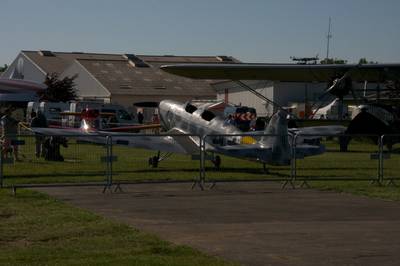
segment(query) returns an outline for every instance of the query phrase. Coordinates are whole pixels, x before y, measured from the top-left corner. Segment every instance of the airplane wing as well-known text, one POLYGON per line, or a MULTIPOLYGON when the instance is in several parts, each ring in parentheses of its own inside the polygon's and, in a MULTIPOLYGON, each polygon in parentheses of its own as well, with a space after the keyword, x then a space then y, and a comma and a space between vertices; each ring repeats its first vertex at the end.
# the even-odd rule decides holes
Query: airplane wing
POLYGON ((187 64, 165 65, 160 68, 169 73, 190 78, 199 79, 217 79, 240 80, 277 80, 285 82, 325 82, 344 75, 346 71, 353 81, 363 81, 376 82, 388 79, 400 78, 400 64, 366 64, 362 65, 356 64, 334 64, 330 65, 320 64, 311 65, 289 64, 253 64, 241 63, 239 64, 187 64))
MULTIPOLYGON (((330 136, 339 135, 345 133, 346 127, 338 125, 333 125, 329 126, 318 126, 310 127, 296 128, 292 128, 288 129, 289 134, 298 135, 298 137, 296 137, 296 144, 300 144, 303 145, 305 140, 313 140, 318 139, 325 136, 330 136)), ((298 145, 297 145, 299 149, 301 147, 298 145)))
POLYGON ((84 132, 79 128, 73 128, 69 129, 61 128, 44 128, 30 127, 32 128, 27 128, 29 129, 35 133, 38 134, 46 136, 72 137, 77 138, 77 139, 89 142, 101 144, 106 144, 106 138, 103 136, 99 135, 96 133, 88 132, 84 132))
POLYGON ((317 126, 311 127, 295 128, 291 128, 287 131, 293 134, 306 135, 311 135, 315 137, 319 136, 330 135, 336 135, 345 133, 346 127, 339 125, 331 125, 329 126, 317 126))
POLYGON ((149 129, 154 129, 159 128, 162 126, 159 124, 141 124, 139 125, 121 126, 117 127, 113 127, 105 129, 101 130, 103 131, 112 132, 128 132, 144 130, 149 129))
POLYGON ((3 93, 36 93, 44 90, 48 87, 44 84, 42 84, 30 81, 13 79, 0 79, 0 92, 3 93))
POLYGON ((146 135, 131 133, 106 132, 102 131, 87 131, 87 132, 77 128, 70 129, 50 128, 30 128, 35 133, 47 136, 56 136, 71 137, 93 143, 102 144, 106 144, 106 137, 110 136, 113 144, 136 148, 140 148, 158 151, 189 154, 191 150, 184 146, 185 143, 177 141, 181 138, 185 138, 187 136, 172 137, 164 135, 146 135))

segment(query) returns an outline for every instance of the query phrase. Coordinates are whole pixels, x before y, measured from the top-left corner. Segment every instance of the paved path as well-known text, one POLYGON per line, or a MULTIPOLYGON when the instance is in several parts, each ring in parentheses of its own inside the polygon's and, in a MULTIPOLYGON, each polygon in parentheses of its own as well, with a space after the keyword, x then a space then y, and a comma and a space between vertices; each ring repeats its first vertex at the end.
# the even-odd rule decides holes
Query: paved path
POLYGON ((400 203, 373 199, 357 196, 312 190, 281 190, 277 184, 267 183, 225 183, 217 185, 216 189, 205 191, 191 191, 188 184, 179 184, 123 185, 123 193, 102 194, 100 187, 56 188, 37 189, 75 205, 131 225, 136 228, 159 235, 162 238, 178 244, 190 245, 209 254, 217 255, 247 265, 400 265, 400 203))

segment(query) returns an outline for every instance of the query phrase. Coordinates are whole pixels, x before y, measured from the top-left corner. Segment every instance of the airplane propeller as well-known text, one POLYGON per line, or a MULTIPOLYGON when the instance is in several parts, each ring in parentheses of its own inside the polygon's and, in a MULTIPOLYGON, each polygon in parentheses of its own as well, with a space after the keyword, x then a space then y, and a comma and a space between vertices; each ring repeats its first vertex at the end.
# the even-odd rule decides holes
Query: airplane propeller
POLYGON ((354 94, 352 82, 351 78, 347 75, 346 74, 342 76, 342 77, 334 79, 329 87, 326 92, 327 93, 331 94, 339 98, 343 98, 346 95, 351 91, 353 95, 354 94))
MULTIPOLYGON (((350 75, 352 70, 353 72, 354 70, 355 69, 351 69, 344 74, 340 77, 335 78, 329 83, 328 84, 328 88, 318 99, 320 103, 311 116, 312 119, 318 111, 325 105, 326 101, 320 101, 325 98, 326 98, 327 95, 332 95, 336 97, 339 101, 339 105, 343 107, 343 102, 344 96, 348 95, 350 93, 355 101, 359 104, 359 98, 355 92, 352 79, 350 75)), ((343 109, 342 109, 338 111, 341 113, 338 117, 343 117, 343 109)), ((313 106, 312 109, 314 109, 313 106)))

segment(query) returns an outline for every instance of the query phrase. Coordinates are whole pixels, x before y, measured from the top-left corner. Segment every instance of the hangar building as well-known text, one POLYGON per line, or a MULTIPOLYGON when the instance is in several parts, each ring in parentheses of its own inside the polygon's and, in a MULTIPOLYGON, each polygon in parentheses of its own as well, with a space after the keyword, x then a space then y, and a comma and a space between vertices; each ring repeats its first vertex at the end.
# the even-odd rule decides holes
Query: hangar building
MULTIPOLYGON (((255 90, 260 94, 271 100, 282 107, 290 107, 295 103, 309 103, 316 102, 326 89, 326 83, 311 83, 289 82, 285 82, 261 80, 262 81, 251 80, 253 81, 243 81, 244 84, 255 90)), ((217 93, 217 99, 237 105, 250 106, 256 108, 258 116, 269 116, 273 114, 276 109, 274 105, 257 97, 242 86, 232 81, 221 81, 219 82, 214 82, 212 85, 215 89, 217 93)))
POLYGON ((181 101, 196 99, 216 99, 216 91, 210 86, 211 80, 194 80, 169 74, 159 69, 160 65, 183 63, 234 63, 239 61, 233 57, 225 56, 179 56, 165 55, 161 56, 126 54, 108 54, 73 52, 55 52, 42 50, 38 51, 21 51, 16 58, 2 75, 3 78, 13 78, 30 80, 42 83, 47 75, 55 72, 61 77, 78 75, 75 80, 77 92, 80 99, 85 100, 103 100, 107 102, 117 103, 129 108, 133 103, 158 102, 163 99, 173 99, 181 101))
MULTIPOLYGON (((335 97, 324 94, 327 88, 327 83, 321 82, 311 82, 307 83, 301 82, 286 82, 262 80, 261 81, 253 80, 241 81, 247 86, 251 88, 280 106, 291 109, 296 116, 300 118, 305 117, 306 109, 306 104, 310 108, 312 107, 316 108, 322 104, 327 104, 333 101, 335 97)), ((237 105, 248 106, 256 108, 258 116, 270 116, 276 111, 276 107, 269 102, 262 99, 255 95, 246 88, 235 82, 231 81, 218 81, 211 84, 217 92, 217 99, 226 102, 237 105)), ((356 93, 360 100, 363 95, 375 95, 378 85, 375 83, 354 83, 353 85, 356 93)), ((351 95, 347 95, 346 99, 351 100, 353 99, 351 95)), ((335 105, 331 112, 337 112, 335 105)), ((309 109, 308 112, 312 111, 309 109)))

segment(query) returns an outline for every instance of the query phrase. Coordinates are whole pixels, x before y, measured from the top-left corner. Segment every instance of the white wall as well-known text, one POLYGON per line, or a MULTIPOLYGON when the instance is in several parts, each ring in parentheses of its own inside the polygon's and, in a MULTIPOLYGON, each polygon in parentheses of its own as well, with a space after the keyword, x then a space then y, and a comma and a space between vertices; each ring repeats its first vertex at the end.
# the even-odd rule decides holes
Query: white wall
POLYGON ((91 100, 96 99, 110 101, 110 92, 105 88, 101 84, 101 83, 96 80, 95 77, 90 74, 80 63, 76 61, 68 67, 64 72, 59 75, 61 79, 65 77, 71 77, 77 75, 76 79, 74 80, 76 85, 77 95, 78 93, 79 98, 91 100))
MULTIPOLYGON (((304 102, 306 98, 309 102, 317 101, 319 96, 326 90, 326 83, 308 83, 288 82, 256 81, 243 81, 248 85, 269 99, 282 106, 288 106, 292 102, 304 102)), ((239 105, 240 104, 255 107, 259 116, 270 116, 274 110, 273 105, 261 99, 234 82, 221 82, 213 85, 217 92, 217 98, 221 100, 225 100, 225 89, 228 89, 228 102, 239 105)))
POLYGON ((274 101, 278 104, 282 106, 287 106, 291 102, 301 102, 305 103, 306 98, 309 103, 310 102, 318 101, 319 96, 323 94, 326 89, 326 83, 312 83, 290 82, 275 82, 274 91, 274 101))
MULTIPOLYGON (((257 114, 259 116, 270 116, 273 112, 273 106, 261 99, 259 97, 248 91, 241 86, 234 82, 225 82, 221 83, 218 83, 211 85, 216 89, 217 93, 217 100, 225 100, 225 89, 229 90, 228 91, 228 102, 232 104, 252 107, 256 108, 257 114)), ((269 99, 273 99, 274 93, 273 87, 273 83, 269 81, 243 81, 246 85, 251 87, 264 96, 269 99)))
POLYGON ((27 80, 34 81, 38 83, 43 83, 45 79, 46 75, 46 73, 44 72, 27 57, 22 53, 21 54, 20 52, 16 58, 2 75, 1 77, 4 78, 17 78, 27 80))

